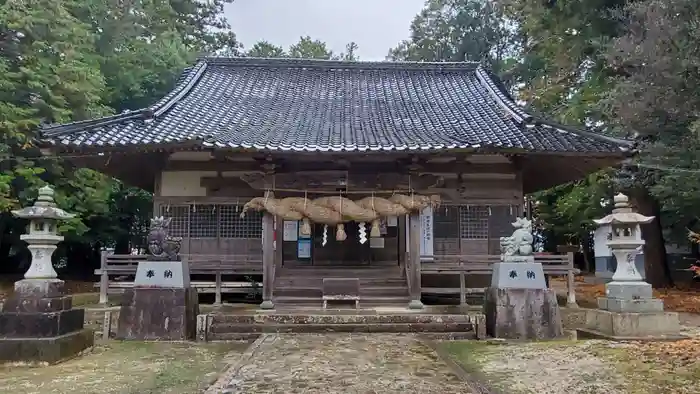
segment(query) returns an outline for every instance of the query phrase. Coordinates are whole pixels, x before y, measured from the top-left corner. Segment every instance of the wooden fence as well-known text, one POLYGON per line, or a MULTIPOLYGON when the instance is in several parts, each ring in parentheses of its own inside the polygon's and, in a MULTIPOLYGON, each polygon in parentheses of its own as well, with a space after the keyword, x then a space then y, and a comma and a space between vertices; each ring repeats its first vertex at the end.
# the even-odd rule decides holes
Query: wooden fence
MULTIPOLYGON (((485 292, 485 287, 471 288, 466 288, 466 275, 491 275, 493 263, 499 262, 501 257, 497 255, 444 255, 440 256, 421 256, 421 274, 459 275, 460 288, 422 288, 422 293, 449 294, 460 293, 460 304, 466 304, 466 294, 485 292)), ((543 269, 546 276, 567 276, 567 305, 576 305, 574 275, 580 271, 574 267, 574 253, 570 253, 563 255, 535 255, 535 261, 543 264, 543 269)))
MULTIPOLYGON (((191 275, 214 276, 213 280, 207 281, 192 281, 191 285, 203 293, 215 292, 215 303, 221 303, 221 292, 249 292, 252 288, 252 282, 222 282, 222 275, 262 275, 262 259, 260 255, 182 255, 183 259, 187 260, 191 275)), ((115 255, 108 252, 103 252, 101 258, 101 265, 100 269, 95 270, 95 274, 100 276, 100 283, 95 285, 100 289, 100 304, 108 304, 108 293, 122 293, 124 289, 133 287, 133 277, 136 273, 138 262, 146 260, 148 256, 142 255, 115 255), (127 276, 130 280, 118 281, 112 279, 127 276)))

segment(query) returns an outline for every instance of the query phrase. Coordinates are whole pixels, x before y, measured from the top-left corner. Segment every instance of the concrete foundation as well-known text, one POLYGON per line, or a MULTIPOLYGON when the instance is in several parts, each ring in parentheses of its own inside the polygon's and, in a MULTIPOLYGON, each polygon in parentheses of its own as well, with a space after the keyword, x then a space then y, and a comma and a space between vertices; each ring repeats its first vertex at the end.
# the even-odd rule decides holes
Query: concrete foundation
POLYGON ((550 289, 508 289, 488 288, 485 294, 484 311, 486 318, 486 333, 496 338, 515 339, 551 339, 560 338, 564 336, 561 313, 557 302, 556 293, 550 289))
POLYGON ((587 309, 582 328, 578 330, 581 337, 596 337, 620 340, 657 340, 680 339, 685 338, 680 333, 680 324, 678 314, 674 312, 653 312, 649 313, 617 312, 595 309, 587 309))

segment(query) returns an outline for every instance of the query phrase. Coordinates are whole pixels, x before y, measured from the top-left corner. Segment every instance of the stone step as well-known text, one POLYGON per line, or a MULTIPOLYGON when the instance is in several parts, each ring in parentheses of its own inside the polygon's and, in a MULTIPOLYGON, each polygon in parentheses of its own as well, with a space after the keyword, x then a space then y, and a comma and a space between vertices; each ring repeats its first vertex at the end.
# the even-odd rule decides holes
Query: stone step
POLYGON ((474 316, 467 314, 447 314, 443 315, 437 314, 406 313, 396 314, 378 314, 374 311, 361 311, 347 310, 343 313, 336 311, 326 314, 324 310, 317 310, 307 313, 265 313, 241 315, 231 314, 212 314, 212 325, 219 324, 334 324, 428 324, 433 323, 442 324, 465 323, 471 324, 476 321, 474 316))
MULTIPOLYGON (((431 340, 471 340, 478 339, 474 331, 469 331, 465 332, 424 332, 420 333, 421 337, 431 340)), ((257 333, 241 333, 231 332, 229 333, 220 333, 215 335, 211 335, 207 340, 214 341, 248 341, 256 339, 261 334, 257 333)))
POLYGON ((478 339, 475 331, 473 329, 472 331, 462 332, 424 332, 419 335, 425 339, 432 340, 441 341, 464 340, 473 340, 478 339))
MULTIPOLYGON (((380 306, 404 306, 408 304, 410 300, 410 296, 361 296, 360 301, 361 307, 380 306)), ((291 306, 295 305, 306 306, 312 305, 320 307, 322 306, 323 302, 321 297, 302 297, 280 296, 274 296, 273 301, 276 305, 287 306, 287 305, 291 306)), ((348 301, 349 302, 331 302, 332 305, 346 305, 351 306, 352 302, 348 301)))
POLYGON ((240 332, 242 333, 236 332, 232 332, 230 333, 208 334, 207 341, 249 341, 257 339, 260 335, 260 333, 240 332))
POLYGON ((216 337, 220 334, 235 333, 326 333, 333 332, 356 333, 386 333, 393 332, 397 333, 450 332, 466 332, 473 331, 474 327, 472 323, 436 323, 352 323, 330 324, 272 324, 268 323, 262 324, 213 324, 210 328, 210 336, 216 337))

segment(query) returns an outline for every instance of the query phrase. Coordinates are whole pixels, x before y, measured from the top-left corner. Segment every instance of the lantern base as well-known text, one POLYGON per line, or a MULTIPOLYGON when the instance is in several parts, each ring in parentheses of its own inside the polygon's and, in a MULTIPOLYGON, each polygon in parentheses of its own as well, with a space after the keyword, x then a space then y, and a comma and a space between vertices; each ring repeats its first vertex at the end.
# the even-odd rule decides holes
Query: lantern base
POLYGON ((678 313, 672 312, 633 313, 621 312, 615 312, 597 309, 587 309, 585 313, 585 321, 583 327, 578 330, 580 337, 592 337, 616 340, 637 340, 642 339, 651 340, 655 339, 662 340, 684 339, 680 332, 680 325, 678 313))
POLYGON ((3 303, 0 315, 0 361, 15 361, 55 363, 73 357, 93 345, 94 336, 91 330, 84 329, 84 309, 72 308, 72 296, 66 295, 64 282, 56 279, 25 279, 15 283, 15 293, 3 303))
POLYGON ((610 298, 630 300, 637 299, 649 299, 653 297, 653 292, 651 284, 641 281, 637 281, 633 282, 629 281, 619 281, 613 279, 613 280, 605 285, 606 293, 606 297, 610 298))
POLYGON ((613 312, 624 313, 644 313, 663 312, 664 309, 662 300, 653 298, 643 299, 620 299, 604 297, 600 297, 598 300, 598 305, 599 309, 613 312))
POLYGON ((663 300, 653 298, 652 286, 648 283, 640 281, 636 282, 614 281, 606 284, 606 297, 602 297, 598 299, 598 305, 600 309, 607 310, 614 312, 629 312, 634 313, 659 312, 663 311, 663 300))

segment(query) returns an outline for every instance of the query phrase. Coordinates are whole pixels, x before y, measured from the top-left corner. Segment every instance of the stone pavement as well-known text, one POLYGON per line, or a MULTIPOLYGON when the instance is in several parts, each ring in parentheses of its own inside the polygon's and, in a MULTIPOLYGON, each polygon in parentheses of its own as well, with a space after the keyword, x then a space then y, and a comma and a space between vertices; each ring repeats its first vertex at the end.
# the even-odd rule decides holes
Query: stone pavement
POLYGON ((425 345, 415 335, 379 334, 264 334, 250 347, 246 353, 231 366, 215 384, 208 389, 207 394, 237 393, 246 394, 282 393, 327 394, 335 393, 360 394, 382 393, 425 394, 468 394, 474 391, 440 359, 435 352, 425 345))

